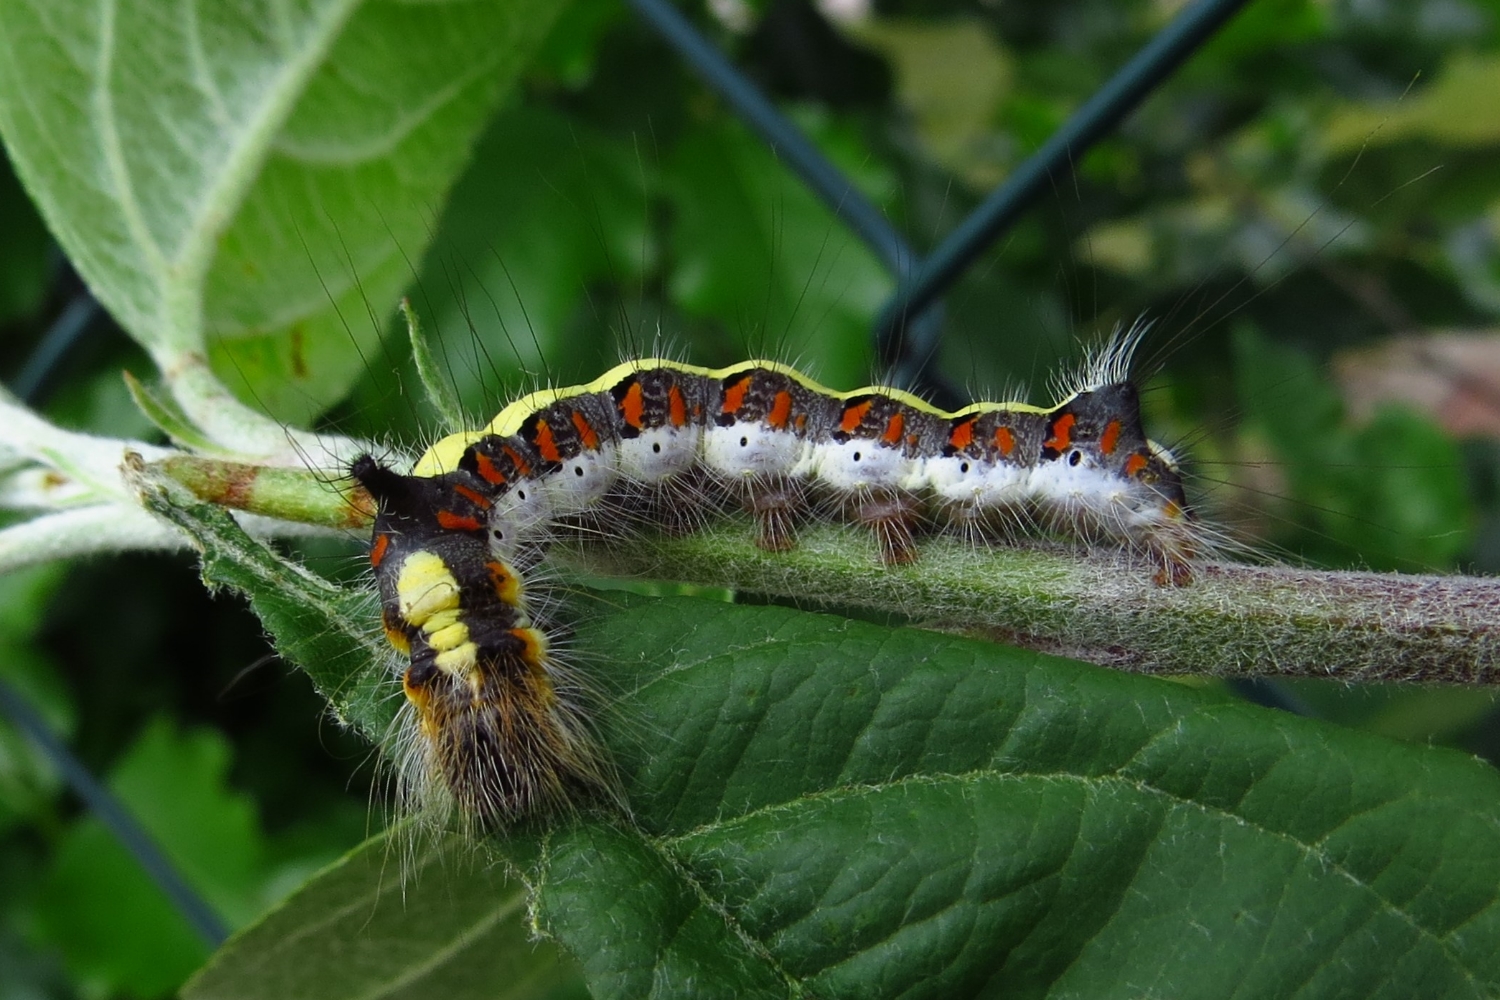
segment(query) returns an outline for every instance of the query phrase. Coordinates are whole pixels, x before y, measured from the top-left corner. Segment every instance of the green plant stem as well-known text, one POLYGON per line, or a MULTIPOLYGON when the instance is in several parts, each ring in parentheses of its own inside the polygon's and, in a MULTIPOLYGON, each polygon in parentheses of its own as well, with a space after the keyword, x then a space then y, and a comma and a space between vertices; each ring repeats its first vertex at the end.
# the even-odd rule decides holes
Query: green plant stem
POLYGON ((373 501, 364 490, 345 477, 274 466, 254 465, 181 454, 153 464, 153 469, 184 486, 200 499, 222 506, 299 523, 335 528, 365 528, 370 524, 374 508, 373 501))
POLYGON ((987 637, 1140 673, 1252 677, 1322 677, 1348 682, 1414 682, 1500 685, 1500 579, 1321 571, 1221 563, 1201 566, 1187 586, 1159 586, 1149 565, 1120 555, 1038 546, 975 549, 950 538, 924 540, 916 564, 881 567, 870 539, 848 529, 820 528, 804 532, 794 551, 770 553, 754 547, 747 526, 729 523, 683 537, 644 535, 607 547, 570 547, 569 558, 592 572, 663 577, 806 602, 902 614, 916 624, 987 637))
MULTIPOLYGON (((730 519, 687 537, 645 533, 608 543, 559 546, 556 553, 588 573, 689 582, 827 606, 898 614, 917 624, 976 635, 1136 672, 1234 677, 1318 677, 1350 682, 1407 682, 1500 685, 1500 578, 1323 571, 1223 563, 1202 565, 1185 586, 1159 586, 1149 565, 1121 554, 1036 544, 979 549, 950 538, 925 538, 915 564, 882 567, 871 538, 846 526, 805 530, 793 551, 770 553, 755 547, 749 525, 730 519)), ((356 527, 368 508, 331 489, 325 475, 274 469, 274 489, 259 489, 254 468, 204 459, 173 459, 153 466, 208 501, 301 522, 356 527)))

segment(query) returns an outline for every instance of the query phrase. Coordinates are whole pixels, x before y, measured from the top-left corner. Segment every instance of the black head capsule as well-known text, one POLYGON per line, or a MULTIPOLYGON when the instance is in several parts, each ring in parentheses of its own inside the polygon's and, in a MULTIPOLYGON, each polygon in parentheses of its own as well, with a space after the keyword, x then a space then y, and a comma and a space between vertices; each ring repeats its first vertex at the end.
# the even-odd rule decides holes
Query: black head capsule
POLYGON ((352 463, 350 473, 353 479, 367 490, 377 503, 377 532, 382 526, 382 522, 401 521, 418 522, 431 519, 430 514, 424 518, 434 507, 436 479, 403 475, 382 464, 369 455, 362 455, 352 463))

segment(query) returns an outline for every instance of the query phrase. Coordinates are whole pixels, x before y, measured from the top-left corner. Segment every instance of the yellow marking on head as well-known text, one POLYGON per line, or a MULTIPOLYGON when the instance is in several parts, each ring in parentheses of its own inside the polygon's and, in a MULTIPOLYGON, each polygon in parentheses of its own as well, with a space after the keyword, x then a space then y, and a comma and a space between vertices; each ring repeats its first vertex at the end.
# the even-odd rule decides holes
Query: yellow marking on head
POLYGON ((459 587, 455 578, 440 556, 428 550, 419 550, 408 555, 402 563, 397 582, 397 594, 401 616, 412 626, 423 627, 435 615, 449 610, 456 612, 460 605, 459 587))

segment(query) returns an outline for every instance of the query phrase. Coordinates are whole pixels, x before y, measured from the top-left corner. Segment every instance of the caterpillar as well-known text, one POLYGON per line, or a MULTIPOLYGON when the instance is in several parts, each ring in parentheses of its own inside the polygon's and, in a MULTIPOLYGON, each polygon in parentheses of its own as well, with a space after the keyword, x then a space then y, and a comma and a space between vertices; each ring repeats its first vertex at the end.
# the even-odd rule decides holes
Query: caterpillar
POLYGON ((1162 585, 1186 585, 1200 543, 1174 456, 1144 435, 1137 387, 1129 379, 1130 358, 1146 328, 1139 324, 1098 349, 1077 377, 1057 386, 1060 401, 1048 409, 1011 402, 978 403, 950 414, 906 392, 880 387, 834 392, 787 365, 760 359, 714 370, 660 359, 626 362, 586 385, 539 391, 511 403, 485 428, 440 439, 404 474, 364 454, 350 472, 378 503, 369 557, 377 581, 386 637, 406 663, 402 677, 415 752, 403 775, 402 800, 418 807, 450 801, 468 821, 492 827, 567 803, 575 793, 608 789, 607 768, 592 741, 576 685, 549 651, 547 630, 534 620, 525 580, 556 534, 603 517, 617 526, 646 522, 681 531, 717 511, 740 507, 750 513, 758 546, 772 551, 794 547, 798 524, 811 517, 831 516, 862 525, 874 535, 882 562, 896 564, 919 559, 918 535, 953 530, 990 540, 1037 532, 1115 544, 1138 554, 1162 585))

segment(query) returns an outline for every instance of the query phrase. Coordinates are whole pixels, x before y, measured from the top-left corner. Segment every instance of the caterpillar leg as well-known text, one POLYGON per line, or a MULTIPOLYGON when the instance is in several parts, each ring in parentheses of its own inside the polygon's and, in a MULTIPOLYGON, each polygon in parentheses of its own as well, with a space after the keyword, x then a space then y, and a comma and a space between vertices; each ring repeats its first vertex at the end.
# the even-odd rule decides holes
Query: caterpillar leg
POLYGON ((915 529, 920 522, 921 506, 916 497, 902 490, 864 491, 854 502, 854 519, 870 529, 879 546, 881 562, 885 565, 902 565, 916 561, 915 529))
POLYGON ((797 538, 797 527, 800 514, 806 507, 806 485, 799 479, 784 475, 752 476, 747 482, 745 506, 754 519, 756 531, 756 546, 767 551, 787 551, 795 547, 797 538))

